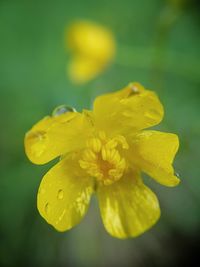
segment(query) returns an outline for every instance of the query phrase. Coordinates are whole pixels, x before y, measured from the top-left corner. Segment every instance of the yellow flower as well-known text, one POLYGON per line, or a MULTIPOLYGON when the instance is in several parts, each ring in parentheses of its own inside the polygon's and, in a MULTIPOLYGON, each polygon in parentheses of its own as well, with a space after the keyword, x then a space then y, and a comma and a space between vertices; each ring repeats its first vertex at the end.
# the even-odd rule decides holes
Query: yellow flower
POLYGON ((66 34, 66 42, 68 46, 71 50, 73 56, 71 62, 69 63, 67 71, 72 81, 79 83, 83 83, 88 81, 94 78, 103 71, 113 58, 115 51, 115 41, 113 36, 111 32, 107 29, 102 26, 90 22, 84 21, 80 21, 71 25, 66 34))
POLYGON ((176 186, 180 180, 175 176, 172 164, 179 145, 178 137, 174 134, 145 129, 159 123, 163 117, 163 108, 158 98, 154 92, 144 89, 139 83, 130 83, 127 87, 114 93, 106 94, 96 98, 93 111, 84 110, 81 114, 60 106, 50 117, 46 117, 40 121, 26 134, 25 141, 26 154, 33 163, 43 164, 61 155, 60 161, 43 177, 39 190, 37 201, 38 209, 42 217, 59 231, 65 231, 79 223, 86 213, 92 194, 96 193, 99 202, 102 219, 106 230, 113 236, 119 238, 135 237, 149 229, 158 219, 160 215, 159 203, 154 193, 144 185, 141 176, 141 172, 145 172, 162 185, 169 186, 176 186))

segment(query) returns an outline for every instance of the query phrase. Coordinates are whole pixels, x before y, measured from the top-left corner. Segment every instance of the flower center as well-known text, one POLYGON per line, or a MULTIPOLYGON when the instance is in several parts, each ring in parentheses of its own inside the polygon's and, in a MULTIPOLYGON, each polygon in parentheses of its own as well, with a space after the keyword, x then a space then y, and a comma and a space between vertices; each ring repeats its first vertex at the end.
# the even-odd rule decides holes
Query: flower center
POLYGON ((104 185, 108 185, 113 183, 121 178, 124 172, 127 165, 125 159, 121 156, 123 149, 128 149, 128 145, 126 140, 124 136, 118 135, 113 138, 107 138, 104 132, 99 132, 96 137, 91 138, 87 140, 86 149, 83 151, 82 158, 79 162, 81 168, 85 169, 88 174, 97 179, 100 183, 104 185))

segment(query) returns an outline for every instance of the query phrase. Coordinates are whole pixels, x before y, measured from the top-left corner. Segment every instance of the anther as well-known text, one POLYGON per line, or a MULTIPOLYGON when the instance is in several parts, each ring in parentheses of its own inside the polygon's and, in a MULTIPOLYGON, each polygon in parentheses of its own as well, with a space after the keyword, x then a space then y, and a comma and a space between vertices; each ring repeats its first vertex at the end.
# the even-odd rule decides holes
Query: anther
POLYGON ((119 152, 118 147, 120 146, 124 149, 128 149, 128 145, 125 138, 119 135, 111 139, 107 138, 105 132, 98 132, 98 137, 94 137, 88 140, 86 144, 87 148, 83 152, 82 158, 79 162, 81 168, 85 170, 91 176, 96 178, 98 182, 102 184, 107 185, 111 184, 121 178, 125 170, 126 166, 126 162, 119 152))

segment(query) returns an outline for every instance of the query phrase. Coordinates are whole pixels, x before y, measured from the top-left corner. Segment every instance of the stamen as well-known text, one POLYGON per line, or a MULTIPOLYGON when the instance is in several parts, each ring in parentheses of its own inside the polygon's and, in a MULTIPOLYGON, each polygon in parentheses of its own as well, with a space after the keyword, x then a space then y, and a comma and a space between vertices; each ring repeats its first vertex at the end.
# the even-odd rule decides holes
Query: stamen
POLYGON ((80 167, 84 169, 88 174, 97 179, 97 181, 104 185, 108 185, 113 183, 121 178, 126 168, 126 161, 121 155, 122 150, 119 150, 120 146, 123 149, 128 149, 128 145, 126 140, 123 136, 119 135, 112 138, 107 138, 105 132, 101 131, 97 135, 96 137, 90 138, 87 142, 87 147, 84 151, 82 155, 82 159, 79 161, 80 167))

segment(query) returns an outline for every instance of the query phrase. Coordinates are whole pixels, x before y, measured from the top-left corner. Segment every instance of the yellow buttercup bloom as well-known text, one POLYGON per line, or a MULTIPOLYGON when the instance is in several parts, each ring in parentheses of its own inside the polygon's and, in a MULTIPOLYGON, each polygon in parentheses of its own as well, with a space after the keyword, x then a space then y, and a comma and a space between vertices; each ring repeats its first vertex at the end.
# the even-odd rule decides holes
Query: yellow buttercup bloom
POLYGON ((106 230, 113 236, 119 238, 135 237, 143 233, 155 224, 160 215, 159 203, 156 196, 149 188, 145 186, 141 177, 141 172, 146 173, 162 185, 169 186, 175 186, 180 182, 174 173, 172 164, 179 145, 178 137, 174 134, 145 129, 159 123, 162 119, 164 114, 162 105, 154 92, 144 89, 139 83, 130 83, 128 86, 116 92, 100 96, 95 99, 93 111, 85 110, 80 113, 62 106, 55 110, 52 116, 46 117, 37 123, 25 136, 25 146, 26 154, 33 163, 43 164, 59 156, 60 160, 43 178, 38 192, 37 203, 38 209, 42 217, 59 231, 68 230, 80 222, 86 213, 92 194, 96 193, 99 202, 102 219, 106 230))
POLYGON ((112 34, 109 30, 104 27, 90 22, 84 21, 79 21, 71 25, 71 26, 66 33, 66 42, 68 46, 72 53, 72 57, 71 61, 67 67, 67 72, 72 81, 79 83, 83 83, 88 81, 94 78, 103 71, 113 58, 115 51, 115 42, 114 38, 112 34))

